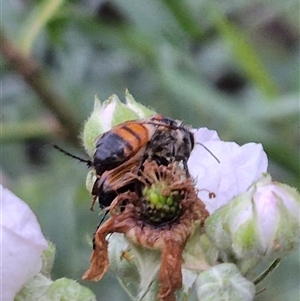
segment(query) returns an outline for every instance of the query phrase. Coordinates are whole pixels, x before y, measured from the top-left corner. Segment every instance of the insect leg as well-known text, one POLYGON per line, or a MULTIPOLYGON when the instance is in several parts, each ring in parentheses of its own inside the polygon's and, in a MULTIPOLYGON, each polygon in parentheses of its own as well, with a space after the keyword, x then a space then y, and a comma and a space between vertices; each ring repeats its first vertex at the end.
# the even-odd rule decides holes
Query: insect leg
POLYGON ((93 237, 92 243, 93 245, 93 249, 95 249, 95 236, 99 228, 103 222, 106 217, 108 213, 108 211, 105 211, 103 214, 103 215, 94 232, 93 237))
POLYGON ((185 159, 182 160, 183 166, 183 167, 186 172, 187 177, 190 178, 190 174, 188 169, 187 160, 185 159))

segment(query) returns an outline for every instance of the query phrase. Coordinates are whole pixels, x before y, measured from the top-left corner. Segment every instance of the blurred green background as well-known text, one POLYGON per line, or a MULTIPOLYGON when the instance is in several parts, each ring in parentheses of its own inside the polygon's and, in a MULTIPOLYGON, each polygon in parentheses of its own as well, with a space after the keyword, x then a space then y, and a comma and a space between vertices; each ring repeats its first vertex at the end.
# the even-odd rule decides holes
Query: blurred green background
MULTIPOLYGON (((85 156, 78 138, 84 122, 92 110, 95 93, 102 100, 115 93, 123 100, 126 87, 138 101, 153 108, 164 115, 183 120, 185 124, 217 130, 222 140, 236 141, 241 144, 252 141, 262 143, 269 157, 269 171, 274 179, 299 187, 299 0, 253 1, 158 0, 148 1, 117 0, 105 1, 88 0, 74 1, 50 0, 46 1, 20 0, 2 1, 1 31, 1 182, 28 203, 35 212, 41 225, 44 235, 55 243, 57 250, 53 278, 64 276, 79 280, 89 263, 91 237, 99 219, 97 212, 89 212, 90 197, 85 188, 86 167, 53 149, 48 143, 53 142, 80 156, 85 156)), ((263 284, 269 288, 257 297, 257 301, 299 300, 300 261, 298 252, 284 259, 281 265, 263 284)), ((98 300, 129 300, 113 276, 109 273, 98 283, 86 283, 97 295, 98 300)))

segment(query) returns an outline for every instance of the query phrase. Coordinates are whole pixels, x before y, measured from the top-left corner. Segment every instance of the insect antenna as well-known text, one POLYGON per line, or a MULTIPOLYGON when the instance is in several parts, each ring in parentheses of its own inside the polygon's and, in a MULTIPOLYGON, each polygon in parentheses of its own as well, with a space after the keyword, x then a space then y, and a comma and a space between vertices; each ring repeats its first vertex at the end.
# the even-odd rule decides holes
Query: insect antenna
POLYGON ((173 125, 165 124, 159 121, 155 122, 157 121, 148 121, 145 123, 150 124, 160 126, 168 128, 174 130, 183 128, 182 124, 180 125, 173 125))
POLYGON ((53 147, 64 154, 70 157, 79 161, 80 162, 86 163, 88 167, 91 167, 93 165, 91 160, 87 160, 74 155, 63 149, 57 145, 56 144, 52 144, 53 147))
POLYGON ((205 150, 209 152, 212 157, 219 163, 220 163, 220 160, 206 147, 203 143, 199 142, 195 143, 198 144, 202 146, 205 150))

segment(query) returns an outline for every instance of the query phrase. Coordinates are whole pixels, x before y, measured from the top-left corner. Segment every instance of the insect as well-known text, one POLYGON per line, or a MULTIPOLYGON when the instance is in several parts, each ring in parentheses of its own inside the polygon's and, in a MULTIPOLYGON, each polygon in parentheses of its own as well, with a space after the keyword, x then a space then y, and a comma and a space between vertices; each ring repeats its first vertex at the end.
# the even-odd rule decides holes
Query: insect
POLYGON ((156 130, 157 126, 153 124, 160 115, 155 115, 145 119, 128 121, 126 121, 114 127, 100 136, 96 142, 96 150, 93 157, 93 166, 95 169, 98 176, 101 176, 105 171, 114 169, 115 168, 126 162, 127 164, 143 156, 148 143, 156 130))
POLYGON ((100 136, 96 143, 96 150, 94 155, 92 164, 96 171, 97 177, 92 190, 93 199, 91 209, 98 198, 101 207, 109 206, 112 201, 119 192, 123 192, 130 189, 135 179, 131 174, 137 174, 146 159, 154 160, 160 165, 167 165, 174 161, 182 162, 188 177, 187 161, 194 146, 194 140, 193 133, 186 127, 176 120, 156 114, 144 119, 140 120, 127 121, 118 125, 100 136))
MULTIPOLYGON (((62 149, 56 145, 52 145, 57 149, 69 156, 87 164, 89 167, 93 167, 96 172, 96 178, 92 190, 93 199, 90 208, 92 210, 95 203, 98 200, 100 207, 103 208, 109 207, 118 194, 128 191, 136 191, 138 182, 136 175, 143 169, 143 163, 147 160, 154 160, 159 165, 167 165, 175 161, 181 162, 188 178, 190 176, 187 165, 187 162, 194 147, 194 135, 189 128, 183 125, 180 121, 176 120, 157 114, 144 119, 127 121, 120 124, 96 138, 96 149, 94 154, 92 160, 86 160, 73 155, 62 149)), ((219 161, 203 144, 199 143, 218 161, 219 161)), ((106 211, 99 225, 100 225, 109 211, 106 211)))
MULTIPOLYGON (((89 167, 93 167, 96 172, 96 178, 92 190, 92 194, 93 198, 90 209, 93 210, 94 203, 98 200, 100 207, 104 208, 110 205, 118 193, 124 192, 128 190, 134 190, 134 182, 138 180, 132 174, 137 175, 141 169, 143 164, 147 159, 156 161, 158 165, 167 165, 175 161, 182 163, 188 177, 190 176, 188 171, 187 162, 194 147, 194 135, 189 128, 183 125, 182 122, 157 114, 144 119, 127 121, 120 124, 96 138, 96 149, 94 154, 92 160, 88 160, 82 159, 67 152, 56 145, 53 146, 67 155, 87 164, 89 167)), ((200 143, 218 162, 219 161, 204 145, 200 143)))

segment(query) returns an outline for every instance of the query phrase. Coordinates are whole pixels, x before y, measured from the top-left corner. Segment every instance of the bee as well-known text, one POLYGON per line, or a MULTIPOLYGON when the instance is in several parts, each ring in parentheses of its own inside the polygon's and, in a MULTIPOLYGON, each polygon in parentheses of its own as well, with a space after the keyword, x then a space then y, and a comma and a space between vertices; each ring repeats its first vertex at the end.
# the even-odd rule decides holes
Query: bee
POLYGON ((128 164, 143 156, 148 143, 157 129, 157 125, 153 125, 160 117, 160 115, 155 115, 145 119, 128 121, 126 121, 114 127, 97 138, 96 146, 96 150, 93 157, 93 166, 95 169, 98 176, 101 176, 104 172, 118 167, 124 163, 128 164))
POLYGON ((89 167, 93 167, 96 172, 96 179, 92 189, 92 196, 93 198, 90 209, 93 210, 94 203, 98 200, 100 207, 104 208, 109 206, 118 193, 124 192, 128 190, 133 190, 136 179, 133 174, 137 175, 145 160, 155 160, 158 165, 167 165, 175 161, 182 162, 188 178, 189 174, 187 164, 188 159, 194 147, 194 136, 188 127, 184 126, 180 121, 165 117, 159 114, 156 114, 143 119, 127 121, 116 126, 96 138, 96 149, 94 154, 92 160, 84 160, 65 151, 56 145, 54 147, 67 155, 87 164, 89 167))
POLYGON ((144 159, 149 158, 150 160, 154 160, 160 165, 167 165, 175 161, 179 162, 181 161, 186 172, 188 177, 190 176, 188 171, 187 162, 194 147, 194 135, 187 126, 182 125, 182 122, 166 117, 162 117, 161 124, 154 134, 149 142, 145 152, 144 159))
POLYGON ((154 160, 160 165, 167 165, 174 161, 182 161, 188 177, 187 161, 194 146, 194 137, 192 132, 180 122, 176 120, 157 114, 141 120, 127 121, 116 126, 99 137, 96 143, 96 150, 93 157, 92 166, 95 168, 97 177, 92 190, 93 200, 91 205, 91 209, 98 198, 100 207, 105 207, 109 206, 118 193, 124 192, 133 188, 132 184, 136 179, 131 175, 138 173, 146 159, 154 160))

